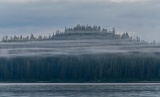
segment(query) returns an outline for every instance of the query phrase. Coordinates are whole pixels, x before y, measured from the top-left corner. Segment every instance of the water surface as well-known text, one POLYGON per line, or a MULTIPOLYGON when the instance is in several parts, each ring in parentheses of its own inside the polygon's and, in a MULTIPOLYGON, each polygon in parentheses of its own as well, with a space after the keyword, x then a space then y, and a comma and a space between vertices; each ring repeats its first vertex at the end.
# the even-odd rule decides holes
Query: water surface
POLYGON ((160 84, 158 83, 1 83, 0 86, 0 97, 159 97, 160 95, 160 84))

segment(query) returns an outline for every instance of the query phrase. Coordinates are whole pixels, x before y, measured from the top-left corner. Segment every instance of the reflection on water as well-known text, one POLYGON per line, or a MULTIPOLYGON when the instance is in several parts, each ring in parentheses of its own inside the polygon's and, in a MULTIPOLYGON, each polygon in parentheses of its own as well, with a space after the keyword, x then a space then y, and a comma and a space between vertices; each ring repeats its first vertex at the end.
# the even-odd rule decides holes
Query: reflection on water
POLYGON ((107 84, 101 83, 1 83, 0 86, 0 97, 159 97, 160 93, 160 84, 156 83, 105 83, 107 84))

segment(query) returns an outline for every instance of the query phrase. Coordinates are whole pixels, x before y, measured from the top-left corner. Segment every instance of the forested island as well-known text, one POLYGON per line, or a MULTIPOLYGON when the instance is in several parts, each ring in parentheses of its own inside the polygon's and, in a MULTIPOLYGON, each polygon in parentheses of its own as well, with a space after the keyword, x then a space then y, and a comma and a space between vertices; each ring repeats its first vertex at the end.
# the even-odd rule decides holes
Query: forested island
POLYGON ((127 32, 122 34, 123 35, 117 34, 116 35, 116 31, 114 27, 112 30, 113 31, 108 30, 104 28, 100 29, 102 28, 99 26, 88 26, 87 24, 87 26, 78 24, 78 25, 72 28, 65 28, 64 32, 61 32, 58 30, 54 33, 51 35, 51 34, 47 36, 44 36, 40 35, 36 37, 37 36, 33 36, 35 35, 31 33, 31 35, 29 36, 23 37, 22 35, 18 36, 15 35, 13 36, 4 35, 2 39, 2 42, 20 42, 37 41, 54 40, 71 40, 76 39, 74 40, 79 39, 108 39, 112 40, 125 39, 127 40, 140 42, 147 43, 146 41, 142 40, 141 41, 139 37, 136 37, 136 39, 132 39, 127 32))
POLYGON ((40 36, 36 37, 32 34, 26 37, 20 36, 11 36, 9 39, 8 36, 4 36, 0 44, 0 81, 3 82, 78 82, 135 82, 156 81, 160 82, 160 53, 159 46, 156 42, 149 43, 137 37, 134 39, 126 32, 122 34, 117 34, 115 28, 110 31, 106 29, 99 26, 84 26, 78 25, 72 28, 65 28, 64 32, 58 31, 52 35, 46 36, 40 36))

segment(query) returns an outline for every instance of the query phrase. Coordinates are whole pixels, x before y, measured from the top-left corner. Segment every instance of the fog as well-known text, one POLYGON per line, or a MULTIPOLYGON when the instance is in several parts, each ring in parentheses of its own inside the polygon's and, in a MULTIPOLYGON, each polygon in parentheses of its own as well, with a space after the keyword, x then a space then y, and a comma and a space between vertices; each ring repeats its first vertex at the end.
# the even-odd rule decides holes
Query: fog
POLYGON ((39 41, 21 42, 1 42, 0 45, 0 57, 5 57, 30 56, 46 56, 65 55, 72 55, 91 54, 96 54, 115 53, 132 53, 136 52, 149 53, 153 54, 158 52, 160 51, 159 46, 158 44, 144 43, 129 42, 116 40, 109 40, 101 39, 103 40, 97 39, 99 40, 93 39, 86 40, 88 39, 81 40, 79 39, 77 40, 61 40, 43 41, 39 41))

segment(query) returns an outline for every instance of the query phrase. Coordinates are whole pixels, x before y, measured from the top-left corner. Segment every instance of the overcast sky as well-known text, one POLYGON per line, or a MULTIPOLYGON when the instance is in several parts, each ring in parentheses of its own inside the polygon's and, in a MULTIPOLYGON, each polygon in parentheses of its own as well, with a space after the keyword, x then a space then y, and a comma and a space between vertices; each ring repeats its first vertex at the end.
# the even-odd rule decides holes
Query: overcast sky
POLYGON ((78 24, 87 25, 98 25, 110 29, 113 27, 115 27, 118 33, 127 32, 131 35, 135 36, 138 35, 143 39, 151 41, 151 40, 155 40, 160 42, 160 11, 159 13, 160 7, 160 0, 0 0, 0 36, 7 35, 29 35, 32 33, 36 34, 47 35, 52 33, 59 29, 62 31, 66 27, 71 27, 78 24))

